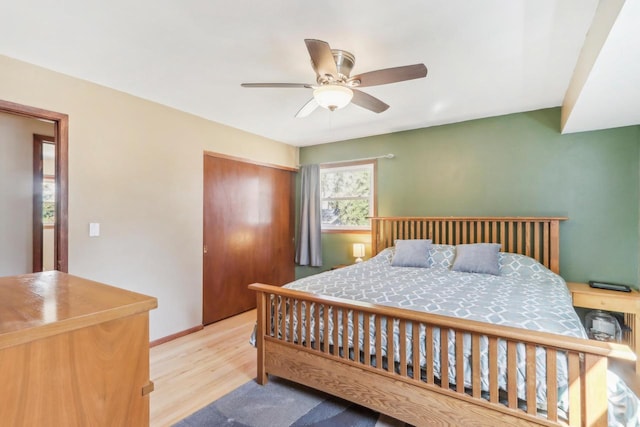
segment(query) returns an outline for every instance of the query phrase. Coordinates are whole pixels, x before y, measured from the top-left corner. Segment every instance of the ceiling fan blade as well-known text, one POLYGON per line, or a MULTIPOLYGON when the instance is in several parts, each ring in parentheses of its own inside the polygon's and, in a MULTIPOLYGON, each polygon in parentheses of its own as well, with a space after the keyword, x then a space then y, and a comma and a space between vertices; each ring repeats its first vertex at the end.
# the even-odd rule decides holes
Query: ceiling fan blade
POLYGON ((349 79, 349 82, 354 82, 356 87, 366 87, 386 84, 427 77, 427 67, 423 64, 413 64, 415 65, 404 66, 378 70, 364 73, 354 76, 349 79))
POLYGON ((312 61, 312 66, 317 75, 320 76, 330 75, 335 78, 338 74, 335 61, 330 47, 328 43, 320 40, 310 39, 305 39, 305 43, 312 61))
POLYGON ((353 93, 353 97, 351 102, 359 106, 374 112, 379 113, 386 111, 389 107, 389 105, 374 97, 368 94, 358 90, 352 89, 353 93))
POLYGON ((313 88, 312 84, 292 83, 242 83, 240 86, 250 88, 313 88))
POLYGON ((311 98, 296 114, 295 117, 298 118, 303 118, 309 116, 319 105, 315 100, 315 98, 311 98))

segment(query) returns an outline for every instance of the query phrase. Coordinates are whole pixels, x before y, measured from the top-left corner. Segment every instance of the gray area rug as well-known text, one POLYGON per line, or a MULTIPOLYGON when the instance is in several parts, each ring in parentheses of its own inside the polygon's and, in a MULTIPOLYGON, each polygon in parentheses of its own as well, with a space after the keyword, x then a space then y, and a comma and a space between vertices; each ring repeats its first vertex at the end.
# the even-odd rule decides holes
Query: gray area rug
POLYGON ((361 427, 405 427, 407 424, 352 403, 300 385, 279 378, 271 377, 265 386, 261 386, 252 380, 176 424, 176 427, 216 426, 239 427, 270 427, 305 426, 328 427, 340 426, 361 427))

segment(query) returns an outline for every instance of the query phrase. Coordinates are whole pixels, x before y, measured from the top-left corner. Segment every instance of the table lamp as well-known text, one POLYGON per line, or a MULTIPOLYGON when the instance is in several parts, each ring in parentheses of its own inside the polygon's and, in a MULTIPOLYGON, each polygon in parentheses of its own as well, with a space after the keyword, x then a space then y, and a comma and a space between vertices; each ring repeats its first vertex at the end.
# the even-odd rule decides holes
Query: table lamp
POLYGON ((357 258, 356 259, 355 262, 358 263, 363 261, 362 257, 366 256, 365 255, 365 244, 361 243, 354 243, 353 246, 353 256, 357 258))

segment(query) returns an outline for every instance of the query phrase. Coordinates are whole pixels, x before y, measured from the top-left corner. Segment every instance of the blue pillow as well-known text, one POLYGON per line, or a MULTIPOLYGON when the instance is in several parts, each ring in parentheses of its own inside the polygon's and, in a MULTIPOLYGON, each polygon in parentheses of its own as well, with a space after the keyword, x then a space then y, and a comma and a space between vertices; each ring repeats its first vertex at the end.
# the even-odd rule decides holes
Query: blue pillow
POLYGON ((395 254, 390 265, 397 267, 416 267, 429 268, 429 249, 430 251, 432 241, 430 240, 395 240, 395 254))
POLYGON ((456 246, 456 257, 453 264, 452 270, 458 272, 477 273, 497 275, 500 274, 498 258, 499 252, 501 245, 494 243, 480 243, 476 244, 461 244, 456 246))

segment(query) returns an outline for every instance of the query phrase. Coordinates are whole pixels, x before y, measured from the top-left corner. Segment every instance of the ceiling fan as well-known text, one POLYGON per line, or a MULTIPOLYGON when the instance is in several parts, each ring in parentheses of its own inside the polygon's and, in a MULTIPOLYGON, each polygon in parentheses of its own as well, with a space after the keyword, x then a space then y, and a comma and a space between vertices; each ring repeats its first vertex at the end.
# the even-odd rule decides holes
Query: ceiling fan
POLYGON ((241 87, 256 88, 300 88, 313 89, 313 97, 296 113, 297 118, 309 116, 319 105, 331 111, 343 108, 351 102, 376 113, 380 113, 388 109, 389 105, 378 99, 356 88, 387 84, 426 77, 428 68, 423 64, 419 64, 383 69, 364 73, 351 77, 350 73, 355 63, 355 56, 347 51, 336 49, 331 49, 327 42, 313 39, 305 39, 306 44, 316 76, 317 84, 293 83, 242 83, 241 87))

